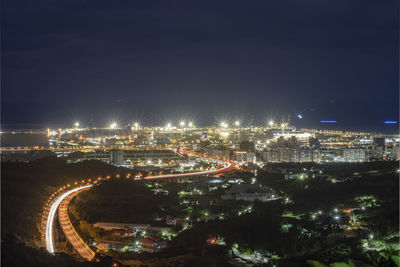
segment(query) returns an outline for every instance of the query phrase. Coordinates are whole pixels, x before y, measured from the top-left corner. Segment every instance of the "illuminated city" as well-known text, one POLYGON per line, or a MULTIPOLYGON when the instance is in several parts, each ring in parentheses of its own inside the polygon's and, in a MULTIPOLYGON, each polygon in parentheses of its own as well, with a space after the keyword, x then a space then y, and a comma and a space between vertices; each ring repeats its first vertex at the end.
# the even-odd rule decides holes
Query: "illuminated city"
MULTIPOLYGON (((52 151, 59 157, 69 157, 71 162, 76 162, 88 159, 96 159, 124 167, 150 166, 155 167, 178 166, 177 155, 173 152, 178 148, 184 148, 210 158, 228 161, 234 161, 238 164, 246 166, 254 164, 260 167, 269 162, 273 163, 286 162, 300 163, 305 162, 325 163, 332 162, 366 162, 384 160, 396 161, 400 159, 399 140, 398 134, 387 134, 332 130, 298 129, 283 118, 281 122, 270 121, 264 126, 255 126, 241 127, 240 121, 222 121, 208 127, 197 127, 191 122, 181 121, 175 125, 169 123, 163 127, 155 127, 143 126, 136 122, 119 126, 114 122, 105 128, 86 127, 76 121, 70 128, 48 129, 44 131, 35 131, 30 134, 46 135, 47 142, 39 146, 21 146, 1 147, 3 158, 17 159, 27 157, 26 151, 52 151)), ((18 134, 23 132, 14 131, 1 133, 6 135, 18 134)))
POLYGON ((313 1, 280 3, 272 1, 150 1, 112 2, 64 1, 51 3, 47 1, 5 0, 2 24, 2 90, 0 139, 2 203, 1 236, 2 266, 241 266, 332 266, 400 266, 399 198, 400 152, 398 70, 398 15, 396 2, 376 3, 372 1, 313 1))

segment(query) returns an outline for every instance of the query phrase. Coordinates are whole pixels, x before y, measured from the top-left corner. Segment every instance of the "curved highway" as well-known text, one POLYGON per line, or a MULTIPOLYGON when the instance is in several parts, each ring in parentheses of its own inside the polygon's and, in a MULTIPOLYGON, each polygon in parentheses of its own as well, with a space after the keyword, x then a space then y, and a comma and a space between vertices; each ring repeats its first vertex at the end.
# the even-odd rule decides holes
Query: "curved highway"
MULTIPOLYGON (((68 214, 68 205, 70 201, 75 195, 84 190, 90 189, 93 185, 92 184, 72 189, 63 193, 51 203, 47 219, 45 233, 45 237, 46 247, 49 252, 53 254, 55 251, 55 247, 53 239, 53 228, 54 220, 58 207, 59 209, 59 219, 62 230, 76 251, 86 260, 92 260, 95 254, 87 245, 78 234, 71 223, 68 214)), ((190 176, 213 174, 230 171, 236 164, 228 162, 214 159, 210 159, 199 157, 205 160, 210 160, 224 165, 224 167, 217 169, 205 171, 197 172, 176 174, 151 176, 144 177, 144 179, 159 179, 190 176)), ((191 155, 197 157, 196 155, 191 155)))
POLYGON ((68 215, 68 206, 70 201, 74 196, 82 191, 90 189, 88 188, 84 188, 72 193, 65 197, 60 204, 58 211, 58 216, 60 225, 65 235, 74 248, 79 253, 81 257, 89 261, 90 261, 94 258, 95 254, 89 247, 82 239, 76 231, 71 222, 68 215))
POLYGON ((70 190, 62 194, 53 201, 50 207, 49 212, 47 219, 46 226, 45 235, 46 243, 46 247, 49 252, 53 254, 55 251, 55 247, 53 239, 53 226, 55 217, 58 207, 63 200, 68 196, 78 191, 84 189, 89 188, 93 185, 87 185, 70 190))

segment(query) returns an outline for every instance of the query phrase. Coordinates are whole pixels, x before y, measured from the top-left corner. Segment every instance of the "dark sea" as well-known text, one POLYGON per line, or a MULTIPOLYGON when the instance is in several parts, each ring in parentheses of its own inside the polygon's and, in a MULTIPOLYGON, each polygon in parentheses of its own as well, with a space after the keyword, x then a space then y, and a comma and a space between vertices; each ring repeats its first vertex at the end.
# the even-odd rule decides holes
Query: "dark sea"
POLYGON ((8 124, 4 125, 1 125, 0 146, 5 147, 31 146, 44 146, 48 145, 47 128, 52 128, 61 127, 61 125, 53 125, 49 126, 37 124, 8 124))
POLYGON ((16 134, 10 133, 1 133, 0 140, 0 145, 3 147, 8 147, 29 146, 44 146, 48 145, 48 142, 47 135, 43 133, 14 133, 16 134))

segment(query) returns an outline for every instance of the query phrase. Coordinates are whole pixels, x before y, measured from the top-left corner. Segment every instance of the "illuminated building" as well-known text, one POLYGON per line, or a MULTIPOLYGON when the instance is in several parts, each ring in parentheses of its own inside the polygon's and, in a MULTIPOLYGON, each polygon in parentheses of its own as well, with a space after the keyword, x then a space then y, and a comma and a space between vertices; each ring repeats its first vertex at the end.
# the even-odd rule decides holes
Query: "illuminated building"
POLYGON ((122 164, 124 161, 124 152, 121 150, 117 150, 115 149, 110 151, 110 163, 113 164, 122 164))

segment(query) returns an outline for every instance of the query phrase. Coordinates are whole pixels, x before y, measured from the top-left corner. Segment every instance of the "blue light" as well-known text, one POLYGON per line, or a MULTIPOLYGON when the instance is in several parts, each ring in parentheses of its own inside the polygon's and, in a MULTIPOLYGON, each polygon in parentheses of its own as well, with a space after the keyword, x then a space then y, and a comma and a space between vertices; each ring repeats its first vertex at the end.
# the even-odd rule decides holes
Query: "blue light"
POLYGON ((397 121, 393 121, 389 120, 388 121, 384 121, 384 124, 397 124, 397 121))
POLYGON ((321 120, 320 123, 336 123, 336 121, 334 120, 321 120))

